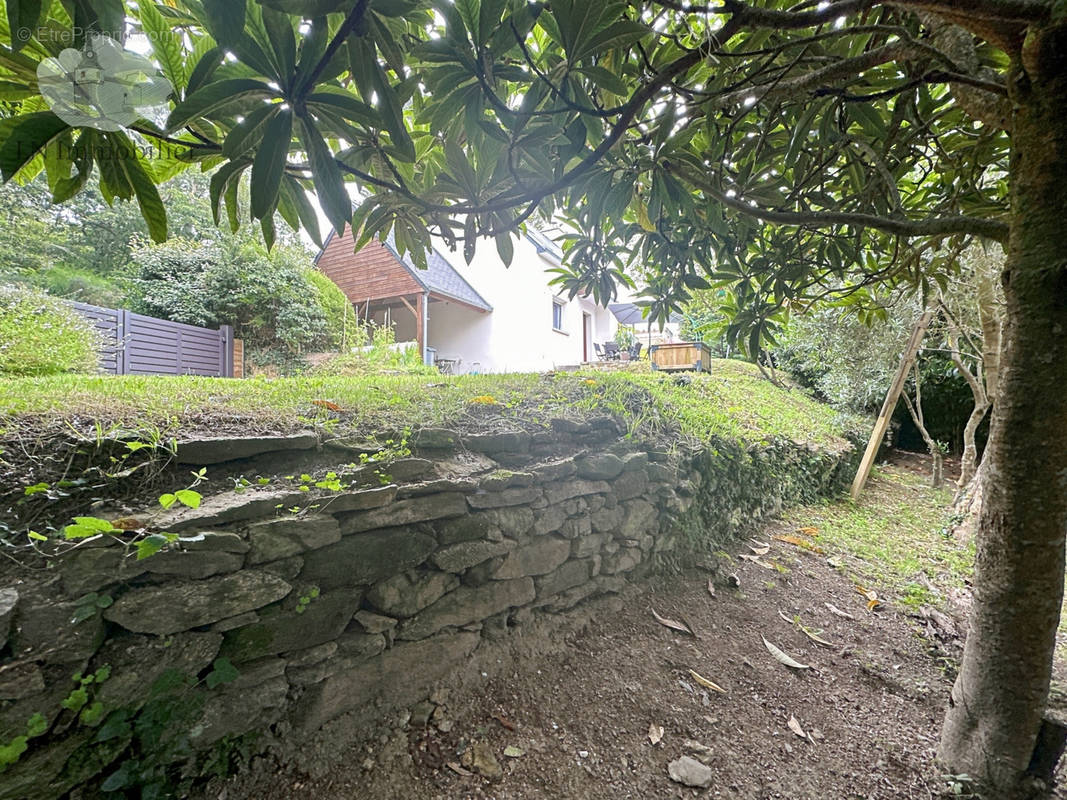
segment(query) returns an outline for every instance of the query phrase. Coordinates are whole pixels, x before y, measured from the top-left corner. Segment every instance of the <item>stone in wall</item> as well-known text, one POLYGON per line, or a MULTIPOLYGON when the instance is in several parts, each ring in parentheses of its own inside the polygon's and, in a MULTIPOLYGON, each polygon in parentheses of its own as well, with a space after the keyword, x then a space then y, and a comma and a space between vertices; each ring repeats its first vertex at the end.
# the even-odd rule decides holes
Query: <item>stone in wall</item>
POLYGON ((104 613, 105 618, 135 632, 167 635, 209 624, 248 611, 257 609, 281 599, 291 592, 291 585, 280 578, 260 570, 246 570, 234 574, 197 581, 177 581, 159 585, 133 588, 116 600, 104 613))
POLYGON ((511 551, 500 567, 491 576, 498 580, 506 580, 520 577, 541 575, 553 572, 570 557, 571 545, 567 540, 553 536, 547 536, 511 551))
POLYGON ((248 563, 252 565, 275 561, 338 542, 341 538, 340 527, 333 517, 323 514, 318 514, 305 517, 293 516, 264 521, 249 526, 247 530, 250 543, 248 563))
POLYGON ((402 526, 345 536, 340 542, 305 554, 301 580, 317 585, 323 590, 349 586, 369 585, 419 565, 425 561, 437 547, 437 540, 418 527, 402 526))
POLYGON ((478 513, 461 517, 439 521, 434 525, 440 545, 449 545, 467 541, 479 540, 500 541, 503 537, 503 533, 496 523, 496 516, 492 514, 478 513))
POLYGON ((469 511, 464 493, 452 492, 400 500, 388 506, 370 511, 341 515, 340 520, 343 535, 353 534, 376 529, 464 515, 469 511))
POLYGON ((513 607, 524 605, 536 598, 533 580, 527 577, 512 580, 491 582, 479 587, 460 586, 400 626, 396 637, 403 640, 412 640, 425 638, 446 627, 458 627, 478 621, 513 607))
POLYGON ((95 614, 75 625, 71 622, 78 610, 77 602, 56 602, 46 585, 43 593, 35 592, 20 598, 10 635, 13 653, 18 658, 28 658, 51 664, 68 664, 82 661, 93 654, 104 639, 104 624, 100 616, 95 614))
POLYGON ((459 585, 459 580, 455 575, 438 571, 422 572, 411 571, 396 575, 381 582, 372 587, 367 594, 367 600, 376 609, 390 616, 404 618, 411 617, 434 603, 447 593, 459 585))
POLYGON ((592 560, 586 559, 584 560, 573 560, 566 562, 553 572, 535 579, 537 598, 542 599, 562 592, 585 583, 591 578, 592 560))
POLYGON ((217 633, 183 632, 166 638, 129 634, 110 639, 96 654, 93 664, 97 668, 107 665, 112 669, 109 679, 97 687, 95 697, 108 708, 125 708, 131 711, 139 709, 151 696, 154 684, 166 673, 172 671, 184 678, 196 676, 217 657, 223 637, 217 633))
POLYGON ((262 611, 258 622, 227 632, 220 653, 236 663, 279 653, 304 649, 335 639, 346 629, 362 599, 362 591, 342 589, 311 598, 306 605, 293 608, 276 607, 262 611))
POLYGON ((494 557, 506 554, 516 547, 516 543, 508 538, 500 541, 475 541, 461 542, 444 548, 434 553, 431 560, 440 569, 447 572, 459 573, 494 557))
POLYGON ((423 698, 432 686, 448 674, 474 651, 480 638, 477 632, 457 632, 399 645, 366 662, 360 667, 340 672, 308 688, 294 715, 294 721, 299 730, 310 731, 319 728, 326 722, 348 712, 359 711, 369 716, 374 715, 375 705, 406 704, 423 698))
POLYGON ((310 450, 318 446, 318 435, 310 432, 285 436, 239 437, 222 437, 187 440, 180 443, 177 450, 176 463, 200 466, 216 464, 248 458, 268 452, 310 450))

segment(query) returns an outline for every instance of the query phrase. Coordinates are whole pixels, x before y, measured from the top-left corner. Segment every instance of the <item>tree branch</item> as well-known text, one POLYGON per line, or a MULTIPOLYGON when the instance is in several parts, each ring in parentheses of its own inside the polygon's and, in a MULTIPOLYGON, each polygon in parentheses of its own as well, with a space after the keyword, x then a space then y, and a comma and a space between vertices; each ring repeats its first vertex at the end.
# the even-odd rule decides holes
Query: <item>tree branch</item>
POLYGON ((767 222, 786 225, 814 227, 840 226, 845 225, 860 228, 869 228, 904 237, 968 234, 1003 242, 1007 240, 1009 225, 1003 221, 963 216, 935 217, 919 220, 886 218, 871 214, 855 212, 800 212, 771 210, 751 205, 739 197, 729 197, 718 189, 709 180, 671 162, 664 165, 664 169, 687 181, 718 202, 734 210, 767 222))

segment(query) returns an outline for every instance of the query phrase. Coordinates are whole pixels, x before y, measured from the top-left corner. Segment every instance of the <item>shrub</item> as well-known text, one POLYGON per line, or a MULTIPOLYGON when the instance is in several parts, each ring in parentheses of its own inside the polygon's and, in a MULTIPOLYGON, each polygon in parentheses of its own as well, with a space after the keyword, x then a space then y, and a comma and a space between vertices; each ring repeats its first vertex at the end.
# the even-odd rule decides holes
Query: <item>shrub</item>
POLYGON ((353 330, 356 324, 351 302, 341 289, 327 276, 315 269, 309 269, 304 271, 304 277, 316 293, 319 305, 325 316, 325 325, 328 338, 327 345, 328 349, 345 351, 354 344, 352 340, 353 330))
MULTIPOLYGON (((216 242, 197 242, 175 239, 164 244, 141 247, 134 251, 132 276, 129 280, 132 308, 140 313, 209 328, 230 323, 249 349, 282 350, 294 355, 331 346, 330 313, 337 314, 337 298, 322 282, 313 282, 306 253, 299 247, 279 245, 269 254, 257 242, 226 239, 216 242), (331 305, 326 309, 319 301, 324 296, 331 305)), ((343 318, 333 329, 343 328, 343 318)))
POLYGON ((38 376, 74 372, 94 372, 97 360, 96 338, 92 325, 79 315, 65 302, 29 287, 3 286, 0 290, 0 374, 10 376, 38 376))

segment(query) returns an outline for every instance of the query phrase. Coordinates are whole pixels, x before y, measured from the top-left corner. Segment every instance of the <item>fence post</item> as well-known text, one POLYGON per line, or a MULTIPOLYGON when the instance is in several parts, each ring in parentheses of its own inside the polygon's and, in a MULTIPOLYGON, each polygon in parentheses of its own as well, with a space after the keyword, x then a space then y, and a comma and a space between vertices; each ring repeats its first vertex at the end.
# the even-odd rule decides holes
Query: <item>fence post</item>
POLYGON ((219 328, 220 337, 221 359, 221 377, 234 378, 234 330, 232 325, 221 325, 219 328))
POLYGON ((128 349, 131 324, 131 312, 125 309, 121 309, 118 314, 118 321, 116 342, 118 350, 116 361, 116 372, 120 375, 125 375, 129 374, 129 358, 128 349))

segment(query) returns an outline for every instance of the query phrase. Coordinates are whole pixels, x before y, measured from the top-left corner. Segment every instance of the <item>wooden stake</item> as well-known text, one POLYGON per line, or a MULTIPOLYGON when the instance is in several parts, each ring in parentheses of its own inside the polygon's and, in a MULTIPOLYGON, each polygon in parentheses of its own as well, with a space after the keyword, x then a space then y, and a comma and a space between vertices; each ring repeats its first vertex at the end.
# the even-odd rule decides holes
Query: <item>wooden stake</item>
POLYGON ((888 392, 876 422, 858 471, 853 481, 850 494, 853 500, 858 499, 868 478, 877 453, 888 427, 891 418, 901 394, 908 374, 914 362, 922 340, 933 316, 933 310, 925 310, 917 321, 913 329, 896 374, 888 392))

